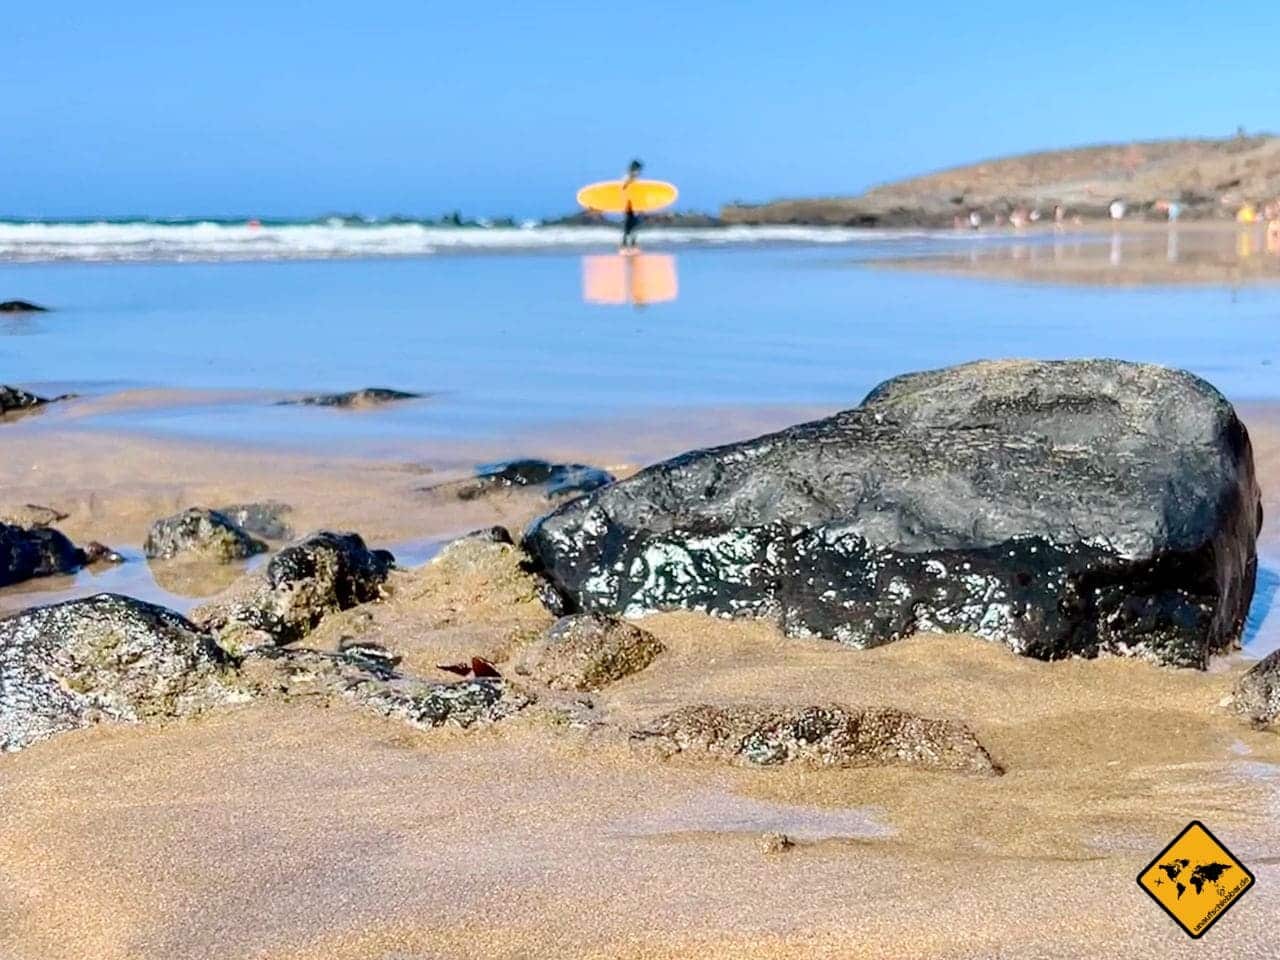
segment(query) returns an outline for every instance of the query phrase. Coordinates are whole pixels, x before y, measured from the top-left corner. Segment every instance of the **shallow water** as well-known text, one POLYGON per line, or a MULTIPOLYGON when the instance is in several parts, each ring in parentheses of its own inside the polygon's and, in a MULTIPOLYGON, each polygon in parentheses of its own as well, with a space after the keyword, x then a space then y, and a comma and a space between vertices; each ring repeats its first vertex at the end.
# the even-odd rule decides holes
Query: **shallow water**
MULTIPOLYGON (((865 261, 938 253, 1001 241, 905 236, 817 246, 666 249, 676 276, 676 299, 647 306, 602 305, 584 300, 584 271, 595 256, 574 252, 459 254, 418 258, 266 263, 0 264, 0 293, 53 305, 54 313, 0 318, 0 381, 91 394, 141 387, 218 391, 95 412, 84 425, 322 448, 338 440, 393 449, 406 438, 483 436, 558 421, 701 406, 779 404, 854 405, 877 382, 896 374, 991 356, 1111 356, 1183 366, 1209 379, 1233 399, 1271 399, 1280 395, 1272 363, 1280 359, 1274 327, 1280 300, 1275 288, 1195 286, 1123 289, 1018 283, 870 268, 865 261), (344 390, 384 385, 430 395, 373 412, 276 405, 274 401, 304 392, 344 390)), ((75 416, 70 405, 41 414, 46 418, 75 416)))

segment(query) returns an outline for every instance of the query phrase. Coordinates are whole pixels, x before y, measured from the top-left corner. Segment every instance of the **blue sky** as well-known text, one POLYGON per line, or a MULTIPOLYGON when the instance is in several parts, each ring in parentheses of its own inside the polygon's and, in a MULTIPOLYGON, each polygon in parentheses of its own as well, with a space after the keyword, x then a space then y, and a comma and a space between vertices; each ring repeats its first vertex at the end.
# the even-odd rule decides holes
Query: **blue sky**
POLYGON ((240 214, 298 216, 333 211, 546 215, 570 210, 578 184, 616 175, 634 154, 644 158, 649 174, 679 183, 685 207, 713 209, 727 200, 856 192, 876 182, 1004 153, 1088 142, 1280 128, 1280 59, 1273 42, 1280 19, 1275 2, 1189 3, 960 4, 927 0, 881 6, 769 2, 594 3, 369 1, 63 2, 13 4, 0 37, 0 213, 19 216, 240 214))

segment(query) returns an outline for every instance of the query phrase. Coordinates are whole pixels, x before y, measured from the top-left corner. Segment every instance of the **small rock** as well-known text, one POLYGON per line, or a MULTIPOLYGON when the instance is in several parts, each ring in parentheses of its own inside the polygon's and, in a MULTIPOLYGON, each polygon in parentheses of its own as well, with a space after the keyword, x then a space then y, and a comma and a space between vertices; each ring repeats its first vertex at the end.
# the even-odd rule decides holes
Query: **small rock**
POLYGON ((192 620, 213 631, 222 647, 238 654, 261 646, 296 642, 310 632, 325 615, 378 599, 387 576, 394 565, 394 556, 386 550, 369 550, 358 534, 321 531, 281 550, 269 563, 265 572, 247 575, 226 596, 194 610, 192 620))
POLYGON ((202 508, 189 508, 181 513, 155 521, 143 546, 146 556, 153 559, 168 559, 180 556, 190 556, 205 560, 223 563, 244 559, 267 550, 266 544, 254 539, 228 517, 218 512, 202 508))
POLYGON ((33 409, 48 404, 50 400, 19 388, 0 384, 0 414, 33 409))
POLYGON ((795 847, 795 843, 787 834, 780 832, 768 832, 760 836, 759 844, 762 854, 771 855, 785 852, 795 847))
POLYGON ((750 766, 769 766, 796 762, 817 767, 850 767, 899 765, 991 775, 1003 772, 968 727, 951 721, 925 718, 893 709, 861 709, 841 706, 773 707, 695 705, 672 711, 633 735, 632 741, 667 757, 682 753, 702 753, 750 766))
POLYGON ((515 673, 530 676, 554 689, 586 691, 595 690, 644 669, 664 650, 663 645, 648 632, 634 625, 608 616, 585 614, 562 617, 538 640, 521 650, 514 662, 515 673))
POLYGON ((366 388, 361 390, 338 393, 315 395, 280 401, 278 405, 306 405, 345 408, 349 409, 384 405, 392 402, 423 398, 424 394, 408 392, 384 388, 366 388))
POLYGON ((47 312, 48 308, 23 300, 11 300, 0 302, 0 313, 16 313, 39 312, 47 312))
POLYGON ((0 523, 0 587, 37 577, 73 573, 86 563, 85 554, 60 532, 51 527, 37 527, 29 529, 0 523))
POLYGON ((483 465, 477 468, 475 479, 456 484, 458 499, 472 500, 494 490, 542 487, 548 500, 589 492, 614 482, 613 475, 599 468, 580 464, 553 463, 538 459, 520 459, 483 465))
POLYGON ((125 557, 118 552, 97 541, 90 541, 82 550, 84 565, 92 565, 101 563, 114 564, 125 563, 125 557))
POLYGON ((247 532, 270 540, 287 541, 294 538, 294 532, 291 526, 284 520, 284 516, 293 510, 292 505, 274 500, 269 501, 233 504, 215 508, 216 512, 222 514, 247 532))
POLYGON ((1234 705, 1236 710, 1258 725, 1271 725, 1280 721, 1280 649, 1259 661, 1238 681, 1235 688, 1234 705))
POLYGON ((175 612, 113 593, 101 595, 30 609, 0 620, 0 750, 15 751, 57 733, 107 721, 134 722, 188 716, 234 697, 234 689, 227 684, 229 665, 210 637, 175 612))

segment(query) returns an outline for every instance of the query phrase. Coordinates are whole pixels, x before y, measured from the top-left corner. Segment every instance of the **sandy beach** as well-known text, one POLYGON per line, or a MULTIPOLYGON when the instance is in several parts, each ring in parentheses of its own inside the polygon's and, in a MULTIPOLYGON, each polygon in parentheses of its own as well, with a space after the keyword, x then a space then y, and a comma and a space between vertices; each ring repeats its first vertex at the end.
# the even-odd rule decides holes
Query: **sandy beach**
MULTIPOLYGON (((782 636, 773 626, 686 614, 653 615, 640 621, 667 649, 648 669, 571 704, 579 720, 569 723, 546 702, 486 729, 419 731, 321 698, 251 703, 160 726, 104 726, 63 735, 5 759, 0 784, 0 954, 18 960, 155 956, 284 958, 455 957, 789 957, 1184 956, 1191 943, 1143 898, 1132 877, 1189 818, 1207 819, 1260 880, 1210 942, 1224 954, 1268 956, 1277 901, 1276 812, 1280 804, 1280 740, 1247 726, 1225 706, 1246 663, 1231 656, 1204 673, 1118 659, 1041 663, 967 636, 922 635, 867 652, 782 636), (968 724, 1005 772, 1000 778, 900 768, 749 770, 709 759, 655 758, 629 742, 630 734, 666 711, 690 704, 832 703, 900 709, 968 724), (781 831, 795 844, 766 853, 762 837, 781 831)), ((496 522, 516 529, 548 507, 537 492, 498 493, 466 502, 447 492, 462 463, 492 451, 465 444, 406 462, 337 460, 79 430, 73 422, 27 420, 8 433, 0 481, 8 499, 46 503, 69 515, 59 526, 74 537, 136 548, 153 518, 183 506, 242 499, 287 499, 299 528, 357 529, 375 546, 443 539, 496 522)), ((446 680, 434 665, 476 655, 500 662, 552 616, 496 572, 429 563, 393 573, 386 600, 328 618, 304 646, 332 650, 352 634, 392 650, 412 674, 446 680)), ((607 465, 622 474, 668 453, 796 421, 802 410, 785 409, 680 417, 681 428, 649 436, 620 422, 589 424, 524 440, 524 450, 607 465)), ((1246 408, 1268 510, 1274 510, 1280 443, 1274 407, 1246 408)), ((91 591, 83 574, 0 595, 14 606, 91 591)))

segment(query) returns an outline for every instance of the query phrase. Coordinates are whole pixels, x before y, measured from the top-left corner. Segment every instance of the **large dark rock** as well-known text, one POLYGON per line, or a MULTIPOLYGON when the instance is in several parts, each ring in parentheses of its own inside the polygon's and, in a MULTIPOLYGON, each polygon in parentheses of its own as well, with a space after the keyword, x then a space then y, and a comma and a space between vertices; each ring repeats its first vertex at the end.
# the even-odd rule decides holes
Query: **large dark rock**
POLYGON ((248 575, 224 596, 192 612, 194 621, 213 631, 222 647, 237 654, 267 645, 292 643, 308 634, 325 615, 377 599, 395 560, 392 554, 384 550, 369 550, 358 534, 321 531, 281 550, 269 563, 265 572, 248 575))
POLYGON ((921 631, 965 631, 1002 642, 1019 653, 1046 659, 1110 652, 1199 667, 1238 641, 1253 590, 1261 509, 1248 434, 1229 403, 1207 383, 1185 372, 1115 361, 985 362, 896 378, 878 387, 855 409, 749 441, 682 455, 560 507, 530 527, 524 546, 578 609, 632 615, 674 607, 773 618, 791 635, 820 635, 862 648, 921 631))
POLYGON ((144 545, 145 556, 152 559, 191 558, 220 563, 226 563, 246 558, 268 550, 266 544, 256 540, 224 514, 211 510, 193 507, 175 515, 158 520, 152 525, 144 545))
POLYGON ((53 734, 105 721, 132 722, 189 715, 231 698, 233 692, 225 683, 227 662, 210 637, 174 612, 120 595, 100 594, 93 597, 30 609, 0 620, 0 750, 15 751, 53 734))

